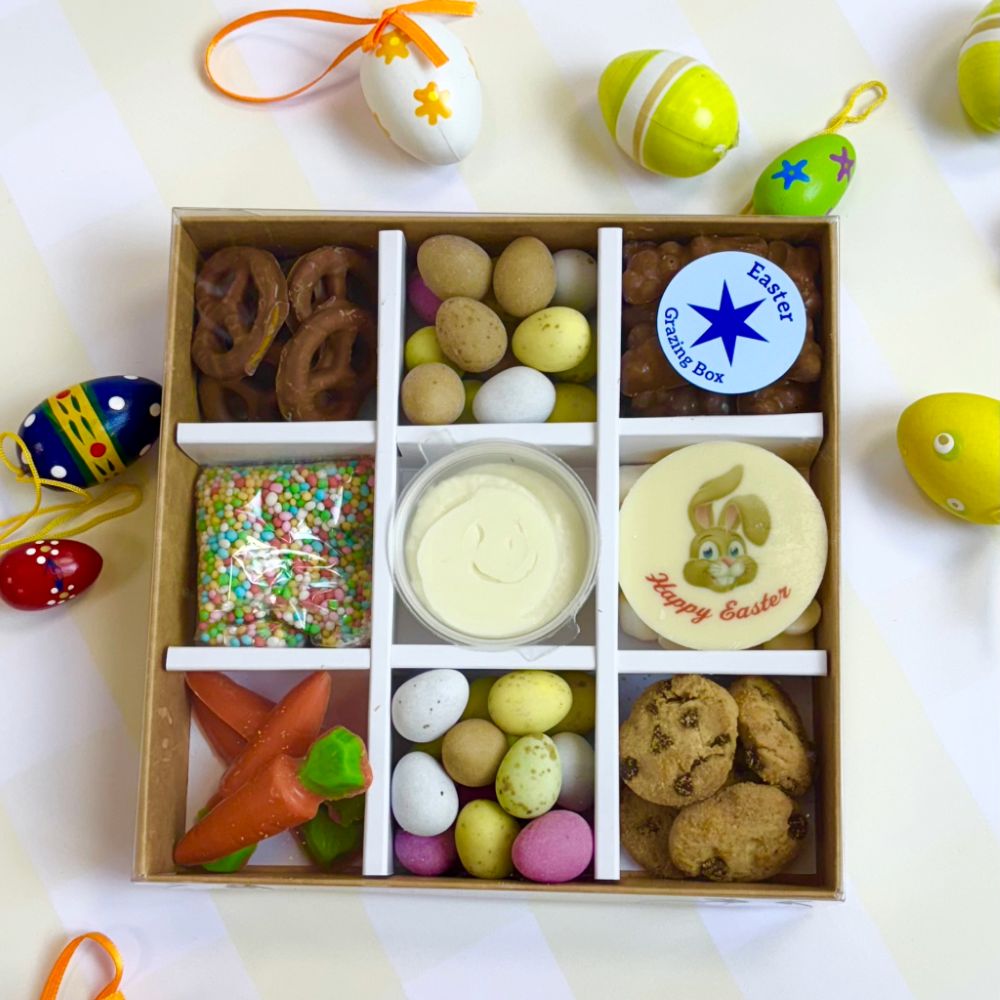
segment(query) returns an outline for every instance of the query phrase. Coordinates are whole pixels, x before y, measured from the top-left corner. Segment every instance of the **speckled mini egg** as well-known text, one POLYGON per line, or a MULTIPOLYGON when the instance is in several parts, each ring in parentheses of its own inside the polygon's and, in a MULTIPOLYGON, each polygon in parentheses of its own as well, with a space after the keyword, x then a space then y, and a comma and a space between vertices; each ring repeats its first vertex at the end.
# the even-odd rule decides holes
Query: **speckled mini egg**
POLYGON ((135 375, 98 378, 73 385, 44 400, 23 419, 18 432, 29 452, 41 477, 87 488, 108 481, 150 450, 160 434, 162 388, 155 382, 135 375))
POLYGON ((597 409, 598 403, 596 393, 589 386, 575 384, 566 382, 555 385, 555 402, 547 422, 557 423, 568 422, 594 422, 597 418, 597 409))
POLYGON ((587 734, 594 729, 596 718, 596 682, 593 672, 577 671, 567 671, 557 674, 570 687, 572 699, 571 707, 564 717, 554 726, 548 729, 549 735, 565 732, 587 734))
POLYGON ((433 669, 419 674, 403 683, 395 692, 391 705, 392 722, 397 732, 406 739, 419 742, 428 742, 444 735, 460 718, 468 702, 469 686, 467 679, 460 671, 449 669, 433 669))
POLYGON ((459 296, 481 300, 490 290, 493 262, 488 253, 473 241, 461 236, 449 234, 440 234, 424 240, 417 252, 417 265, 419 274, 426 288, 441 301, 459 296))
POLYGON ((413 270, 407 285, 407 295, 409 304, 424 323, 433 325, 441 301, 426 285, 418 270, 413 270))
POLYGON ((557 306, 565 306, 587 314, 597 305, 597 262, 592 255, 583 250, 575 249, 564 249, 553 253, 556 281, 555 291, 550 304, 557 306))
POLYGON ((519 823, 495 802, 484 799, 469 802, 459 814, 455 832, 455 841, 460 861, 468 873, 474 877, 488 879, 500 879, 511 875, 514 871, 511 855, 512 846, 521 829, 519 823))
POLYGON ((554 374, 554 378, 560 383, 567 383, 582 384, 590 382, 597 375, 597 339, 594 335, 590 337, 590 344, 587 353, 583 360, 571 368, 554 374))
POLYGON ((501 372, 485 382, 476 395, 473 404, 473 413, 478 423, 510 423, 543 422, 550 417, 556 402, 556 390, 551 381, 538 371, 524 366, 517 366, 501 372))
POLYGON ((489 693, 497 679, 496 677, 479 675, 470 681, 468 702, 462 716, 462 720, 471 719, 481 719, 490 720, 488 708, 488 701, 489 693))
POLYGON ((400 404, 405 415, 413 424, 430 426, 451 424, 459 418, 465 406, 465 389, 457 372, 446 363, 432 362, 419 365, 407 373, 400 387, 400 404))
POLYGON ((553 256, 542 241, 531 235, 514 239, 504 250, 495 263, 493 274, 493 290, 500 307, 514 318, 522 318, 549 306, 556 288, 556 274, 553 256))
POLYGON ((541 815, 553 807, 560 794, 562 778, 560 759, 555 745, 549 737, 542 734, 533 734, 521 737, 508 751, 498 770, 495 784, 497 800, 503 809, 511 815, 521 819, 530 819, 541 815))
POLYGON ((471 58, 463 43, 438 19, 411 14, 410 18, 443 52, 448 61, 438 68, 426 58, 410 37, 394 27, 383 32, 372 50, 361 55, 360 80, 365 99, 377 122, 390 139, 415 158, 431 164, 457 163, 470 152, 479 133, 482 114, 481 87, 471 58))
POLYGON ((438 363, 446 364, 461 375, 462 371, 443 353, 438 342, 436 330, 432 324, 418 329, 406 339, 404 346, 404 367, 409 371, 423 364, 438 363))
POLYGON ((838 134, 821 134, 809 138, 788 149, 769 164, 760 175, 753 191, 753 210, 756 215, 824 216, 834 209, 845 193, 853 176, 857 155, 851 142, 838 134))
POLYGON ((438 310, 435 326, 439 343, 443 351, 458 367, 467 372, 478 373, 488 371, 503 358, 508 346, 508 336, 502 321, 489 307, 472 298, 459 296, 446 299, 438 310))
POLYGON ((568 882, 582 875, 592 860, 594 843, 592 830, 586 821, 574 812, 563 810, 554 810, 526 824, 514 842, 511 853, 514 866, 523 877, 535 882, 553 884, 568 882))
POLYGON ((455 724, 445 736, 442 747, 442 763, 449 776, 459 784, 469 787, 481 787, 491 785, 495 780, 498 768, 508 750, 506 736, 492 722, 482 719, 468 719, 455 724))
POLYGON ((392 813, 398 825, 409 833, 424 837, 431 837, 442 833, 452 825, 458 812, 458 798, 454 783, 437 760, 424 753, 412 752, 403 756, 396 765, 392 775, 390 792, 392 813))
POLYGON ((503 732, 517 736, 533 733, 542 733, 552 728, 562 721, 570 710, 573 698, 569 684, 555 673, 539 670, 513 671, 499 678, 491 688, 488 698, 488 710, 493 721, 503 732))
POLYGON ((431 837, 422 837, 411 834, 404 830, 397 830, 394 839, 394 848, 396 856, 402 866, 414 875, 433 877, 443 875, 455 865, 457 857, 453 828, 431 837))
POLYGON ((582 313, 566 307, 548 307, 524 319, 518 326, 511 340, 511 347, 518 360, 523 364, 543 372, 558 373, 572 368, 584 360, 590 348, 592 337, 589 323, 582 313))
POLYGON ((588 810, 594 803, 594 751, 589 742, 581 736, 572 732, 562 732, 551 737, 559 755, 562 777, 561 789, 557 801, 560 807, 581 812, 588 810))

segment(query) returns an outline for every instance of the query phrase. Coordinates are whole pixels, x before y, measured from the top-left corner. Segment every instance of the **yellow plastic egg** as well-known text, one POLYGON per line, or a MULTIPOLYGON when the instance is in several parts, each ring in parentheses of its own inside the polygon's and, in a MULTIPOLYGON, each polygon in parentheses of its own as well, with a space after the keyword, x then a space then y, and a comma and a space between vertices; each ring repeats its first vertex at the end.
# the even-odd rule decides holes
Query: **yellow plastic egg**
POLYGON ((469 54, 462 42, 436 19, 418 15, 409 16, 443 51, 448 61, 438 68, 433 65, 409 37, 396 28, 385 30, 372 51, 364 53, 361 61, 360 80, 366 103, 380 126, 390 139, 415 158, 434 164, 450 164, 462 159, 472 150, 481 126, 481 90, 479 80, 469 54))
POLYGON ((962 104, 972 121, 981 128, 994 132, 1000 132, 1000 0, 993 0, 977 16, 961 48, 958 61, 958 88, 962 104))
POLYGON ((548 373, 556 373, 572 369, 586 359, 592 339, 589 322, 583 314, 568 307, 548 307, 529 316, 519 324, 511 340, 511 348, 517 359, 527 366, 548 373))
POLYGON ((924 493, 939 506, 963 520, 984 524, 1000 524, 1000 400, 969 393, 942 393, 921 398, 904 410, 898 422, 897 443, 908 472, 924 493))
POLYGON ((667 50, 645 50, 627 53, 614 59, 602 74, 598 89, 598 100, 607 128, 624 152, 643 167, 662 174, 684 177, 700 174, 717 164, 738 141, 738 112, 735 100, 728 86, 714 71, 696 60, 667 50))

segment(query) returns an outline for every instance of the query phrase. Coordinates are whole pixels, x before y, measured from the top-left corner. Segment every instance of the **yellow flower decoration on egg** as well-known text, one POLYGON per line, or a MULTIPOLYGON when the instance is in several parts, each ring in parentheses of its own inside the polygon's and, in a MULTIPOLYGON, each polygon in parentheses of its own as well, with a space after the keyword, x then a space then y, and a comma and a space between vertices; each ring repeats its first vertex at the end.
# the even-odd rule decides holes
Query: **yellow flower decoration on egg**
POLYGON ((375 50, 376 57, 382 58, 388 66, 395 58, 408 58, 410 53, 404 36, 399 31, 391 31, 383 33, 375 50))
POLYGON ((431 80, 426 87, 414 90, 413 97, 419 103, 414 114, 418 117, 426 117, 428 124, 433 126, 437 124, 439 118, 450 118, 452 113, 448 103, 451 91, 439 90, 436 83, 431 80))

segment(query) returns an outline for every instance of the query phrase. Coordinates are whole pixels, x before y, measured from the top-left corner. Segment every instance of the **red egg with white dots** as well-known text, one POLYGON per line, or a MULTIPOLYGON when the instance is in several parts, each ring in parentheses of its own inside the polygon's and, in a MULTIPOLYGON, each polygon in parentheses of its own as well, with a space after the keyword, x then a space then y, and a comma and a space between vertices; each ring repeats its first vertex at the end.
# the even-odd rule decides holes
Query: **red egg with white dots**
POLYGON ((102 556, 91 546, 75 540, 42 539, 25 543, 13 549, 0 558, 0 599, 15 609, 27 611, 46 610, 68 604, 89 588, 100 574, 103 564, 102 556))

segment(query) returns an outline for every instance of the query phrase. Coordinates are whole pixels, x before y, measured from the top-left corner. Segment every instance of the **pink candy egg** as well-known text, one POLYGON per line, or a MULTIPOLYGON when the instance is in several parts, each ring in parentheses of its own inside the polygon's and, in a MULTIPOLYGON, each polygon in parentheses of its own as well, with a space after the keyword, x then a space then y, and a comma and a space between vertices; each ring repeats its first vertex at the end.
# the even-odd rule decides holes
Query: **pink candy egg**
POLYGON ((526 825, 515 839, 512 849, 513 864, 523 877, 535 882, 546 883, 560 883, 570 881, 581 875, 589 865, 593 855, 593 835, 590 826, 580 815, 566 810, 554 810, 535 819, 526 825))
POLYGON ((456 864, 458 855, 455 843, 454 826, 436 836, 419 836, 411 834, 401 829, 396 832, 394 840, 395 853, 400 863, 411 873, 420 876, 438 876, 447 872, 456 864))
POLYGON ((409 280, 407 291, 409 303, 423 322, 433 326, 441 301, 425 284, 418 271, 414 270, 409 280))

